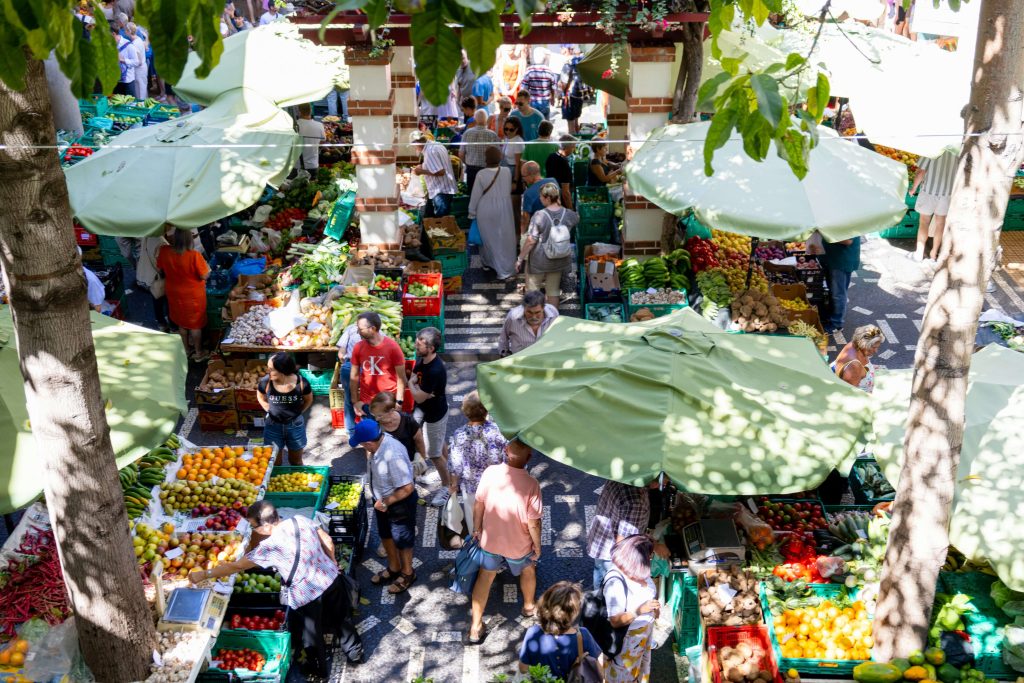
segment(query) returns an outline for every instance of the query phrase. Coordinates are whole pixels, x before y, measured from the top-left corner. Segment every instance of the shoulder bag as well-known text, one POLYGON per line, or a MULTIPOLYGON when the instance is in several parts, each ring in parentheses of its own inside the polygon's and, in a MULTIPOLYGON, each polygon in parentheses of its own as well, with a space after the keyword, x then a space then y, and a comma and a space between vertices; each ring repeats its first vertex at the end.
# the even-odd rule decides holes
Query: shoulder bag
POLYGON ((576 637, 578 656, 566 678, 564 683, 602 683, 604 679, 602 667, 598 660, 584 650, 582 634, 578 627, 576 637))

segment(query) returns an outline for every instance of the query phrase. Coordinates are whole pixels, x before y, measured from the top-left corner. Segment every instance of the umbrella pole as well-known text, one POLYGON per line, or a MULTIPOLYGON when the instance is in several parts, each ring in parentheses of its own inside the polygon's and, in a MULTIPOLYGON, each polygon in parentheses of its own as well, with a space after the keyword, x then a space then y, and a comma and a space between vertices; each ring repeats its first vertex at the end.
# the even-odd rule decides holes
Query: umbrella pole
POLYGON ((749 289, 751 284, 753 267, 755 258, 754 254, 759 242, 759 237, 752 237, 751 242, 750 255, 748 261, 748 269, 745 288, 749 289))

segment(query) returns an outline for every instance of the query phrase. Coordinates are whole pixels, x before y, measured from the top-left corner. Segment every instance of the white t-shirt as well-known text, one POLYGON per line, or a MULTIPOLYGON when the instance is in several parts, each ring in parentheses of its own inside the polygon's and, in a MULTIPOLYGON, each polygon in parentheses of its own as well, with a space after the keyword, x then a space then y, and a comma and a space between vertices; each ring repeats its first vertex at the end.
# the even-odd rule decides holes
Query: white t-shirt
POLYGON ((262 26, 275 22, 281 19, 280 13, 276 14, 272 14, 268 11, 261 15, 259 22, 259 25, 262 26))
POLYGON ((87 282, 87 298, 90 305, 94 307, 103 305, 105 299, 105 288, 99 278, 90 269, 83 267, 87 282))
POLYGON ((503 151, 503 159, 502 163, 507 166, 515 167, 516 163, 515 154, 521 155, 525 149, 525 143, 522 137, 518 135, 504 142, 503 151))
POLYGON ((627 612, 635 612, 645 602, 656 598, 657 592, 653 579, 649 579, 644 583, 638 583, 628 578, 617 569, 613 567, 602 582, 608 617, 627 612))
POLYGON ((299 134, 302 138, 303 149, 301 159, 302 168, 315 170, 319 164, 319 145, 320 141, 325 139, 325 130, 323 124, 316 120, 300 118, 297 125, 299 134))

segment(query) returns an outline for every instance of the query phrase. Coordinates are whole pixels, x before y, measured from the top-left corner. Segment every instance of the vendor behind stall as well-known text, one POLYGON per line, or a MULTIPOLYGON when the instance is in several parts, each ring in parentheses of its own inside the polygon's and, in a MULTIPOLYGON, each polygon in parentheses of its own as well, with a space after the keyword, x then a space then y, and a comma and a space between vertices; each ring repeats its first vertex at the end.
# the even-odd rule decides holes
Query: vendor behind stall
POLYGON ((326 679, 329 673, 324 636, 325 630, 336 633, 336 641, 351 663, 361 662, 363 653, 361 640, 347 617, 355 607, 349 603, 346 578, 340 573, 334 558, 334 545, 328 534, 312 520, 301 516, 282 521, 274 505, 267 501, 258 501, 248 508, 247 519, 253 530, 253 538, 263 538, 239 560, 222 564, 210 570, 193 570, 188 577, 193 583, 220 578, 254 568, 273 569, 282 577, 281 602, 290 608, 289 621, 293 648, 305 649, 308 671, 326 679))

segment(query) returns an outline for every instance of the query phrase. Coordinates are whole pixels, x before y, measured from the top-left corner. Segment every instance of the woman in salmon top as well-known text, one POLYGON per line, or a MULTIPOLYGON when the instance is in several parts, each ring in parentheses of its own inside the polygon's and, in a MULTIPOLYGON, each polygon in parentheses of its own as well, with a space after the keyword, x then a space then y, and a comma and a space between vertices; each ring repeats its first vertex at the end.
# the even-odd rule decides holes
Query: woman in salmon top
POLYGON ((207 357, 202 350, 202 331, 206 324, 206 282, 210 269, 202 255, 193 248, 193 238, 191 229, 176 229, 169 245, 161 247, 157 259, 157 267, 164 276, 170 318, 178 327, 187 352, 192 351, 192 360, 201 361, 207 357))

